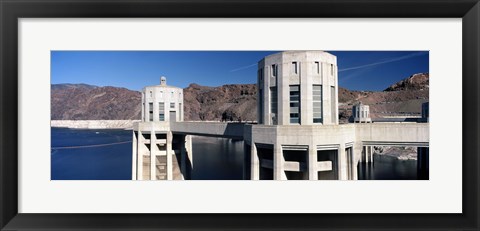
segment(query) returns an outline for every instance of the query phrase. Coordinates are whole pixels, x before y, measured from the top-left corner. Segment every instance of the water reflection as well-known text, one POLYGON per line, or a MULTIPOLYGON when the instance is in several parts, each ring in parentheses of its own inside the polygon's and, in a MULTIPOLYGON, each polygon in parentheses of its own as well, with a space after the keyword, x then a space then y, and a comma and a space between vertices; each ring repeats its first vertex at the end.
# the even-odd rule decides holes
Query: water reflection
POLYGON ((192 180, 241 180, 243 177, 243 149, 244 151, 243 141, 237 141, 229 139, 208 137, 194 136, 192 139, 193 159, 192 180))
POLYGON ((414 180, 418 179, 417 172, 417 165, 416 160, 406 160, 390 159, 382 158, 374 154, 374 162, 370 163, 360 162, 358 166, 358 179, 361 180, 414 180))

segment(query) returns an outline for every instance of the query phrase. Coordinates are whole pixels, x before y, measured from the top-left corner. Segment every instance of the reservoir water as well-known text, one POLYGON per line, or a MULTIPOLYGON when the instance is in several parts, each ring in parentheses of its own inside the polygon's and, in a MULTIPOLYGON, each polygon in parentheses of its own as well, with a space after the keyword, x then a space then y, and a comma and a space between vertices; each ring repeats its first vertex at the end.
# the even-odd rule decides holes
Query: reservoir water
POLYGON ((51 180, 126 180, 131 179, 131 170, 132 156, 131 154, 132 144, 131 145, 132 135, 131 131, 119 130, 94 130, 51 128, 51 180), (123 142, 128 141, 131 142, 113 145, 103 146, 95 146, 80 148, 75 147, 123 142))
MULTIPOLYGON (((132 135, 131 130, 99 130, 51 128, 51 180, 131 180, 132 155, 132 135)), ((205 137, 192 137, 193 161, 192 179, 199 180, 241 180, 243 176, 243 141, 234 141, 229 139, 205 137)), ((391 180, 417 180, 416 161, 406 161, 392 160, 390 161, 377 161, 372 164, 359 163, 358 179, 391 180)))

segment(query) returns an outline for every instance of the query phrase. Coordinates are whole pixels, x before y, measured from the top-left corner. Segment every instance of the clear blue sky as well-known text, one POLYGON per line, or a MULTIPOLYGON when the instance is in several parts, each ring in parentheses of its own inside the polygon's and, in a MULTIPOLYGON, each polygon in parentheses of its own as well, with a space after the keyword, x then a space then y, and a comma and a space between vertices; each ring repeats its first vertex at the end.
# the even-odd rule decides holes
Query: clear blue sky
MULTIPOLYGON (((123 87, 133 90, 140 90, 145 86, 158 84, 162 75, 167 77, 167 84, 184 88, 191 83, 195 83, 206 86, 219 86, 225 84, 256 83, 257 62, 267 55, 278 51, 51 51, 51 83, 82 83, 99 86, 108 86, 123 87)), ((379 91, 398 81, 416 73, 429 72, 429 51, 327 51, 337 56, 337 61, 339 72, 339 86, 353 90, 366 90, 379 91)))

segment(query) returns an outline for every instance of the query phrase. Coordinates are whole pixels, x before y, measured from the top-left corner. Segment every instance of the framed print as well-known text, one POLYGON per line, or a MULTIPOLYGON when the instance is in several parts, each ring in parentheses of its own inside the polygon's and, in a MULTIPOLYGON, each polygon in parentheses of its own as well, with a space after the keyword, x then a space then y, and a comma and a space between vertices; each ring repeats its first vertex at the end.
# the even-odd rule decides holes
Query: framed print
POLYGON ((304 1, 258 1, 254 2, 216 1, 38 1, 1 1, 1 162, 0 226, 2 230, 99 229, 154 230, 199 229, 274 229, 364 230, 369 229, 421 230, 426 229, 473 230, 479 229, 478 166, 478 110, 479 6, 478 1, 304 1), (227 151, 216 153, 212 146, 227 151))

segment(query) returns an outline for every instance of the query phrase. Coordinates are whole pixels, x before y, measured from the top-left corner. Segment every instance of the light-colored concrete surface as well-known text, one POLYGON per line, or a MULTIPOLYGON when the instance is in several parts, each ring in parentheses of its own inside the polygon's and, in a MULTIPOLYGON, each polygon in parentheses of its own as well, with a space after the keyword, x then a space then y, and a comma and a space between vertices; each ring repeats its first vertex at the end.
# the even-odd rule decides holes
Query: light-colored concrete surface
POLYGON ((370 117, 369 109, 369 105, 365 105, 361 103, 358 104, 353 106, 352 111, 353 122, 356 123, 371 123, 372 121, 372 119, 370 117))
POLYGON ((228 138, 243 139, 244 129, 244 123, 233 123, 211 122, 171 122, 170 127, 171 131, 177 134, 181 134, 198 135, 204 136, 223 137, 228 138))
POLYGON ((137 153, 138 147, 137 149, 138 142, 136 133, 132 131, 132 180, 137 180, 137 160, 138 156, 137 153))
POLYGON ((260 124, 271 125, 284 125, 295 124, 308 125, 316 123, 321 124, 338 124, 338 86, 337 65, 336 56, 330 54, 322 51, 287 51, 270 55, 259 61, 258 66, 257 86, 258 88, 258 116, 257 120, 260 124), (298 107, 292 107, 290 100, 295 100, 290 96, 292 87, 299 88, 298 107), (315 107, 320 109, 314 116, 314 85, 321 89, 319 97, 315 99, 320 105, 315 107), (298 114, 298 122, 293 122, 291 113, 298 114), (314 123, 314 117, 318 119, 314 123), (274 93, 277 93, 276 98, 274 93))
POLYGON ((309 176, 308 179, 311 180, 318 180, 318 169, 317 151, 316 147, 310 146, 308 150, 308 172, 309 176))
MULTIPOLYGON (((317 162, 317 171, 331 171, 333 169, 332 166, 332 161, 319 161, 321 162, 317 162)), ((317 175, 316 173, 315 175, 317 175)))
POLYGON ((51 120, 51 127, 65 128, 80 129, 132 129, 134 123, 141 121, 139 120, 51 120))
POLYGON ((172 155, 174 155, 174 153, 172 147, 172 142, 173 136, 171 132, 167 132, 167 142, 166 146, 167 152, 167 180, 172 180, 173 178, 173 164, 172 155))
POLYGON ((355 130, 356 140, 364 142, 369 141, 370 145, 374 145, 374 142, 380 143, 384 142, 385 143, 429 143, 429 123, 372 123, 370 124, 355 124, 355 130))
MULTIPOLYGON (((255 143, 251 143, 251 180, 259 180, 260 178, 260 171, 259 173, 260 167, 259 158, 257 153, 257 149, 255 145, 255 143)), ((272 169, 273 167, 273 161, 272 163, 272 169)), ((243 164, 247 164, 249 163, 245 163, 243 164)))
POLYGON ((150 133, 151 134, 150 141, 151 142, 150 149, 150 180, 156 180, 156 160, 157 150, 157 145, 155 131, 152 129, 150 133))
POLYGON ((142 93, 142 121, 147 122, 176 121, 183 121, 183 89, 178 87, 168 86, 166 83, 166 78, 162 76, 160 81, 160 85, 150 86, 143 88, 142 93), (176 117, 170 119, 171 115, 176 117))

